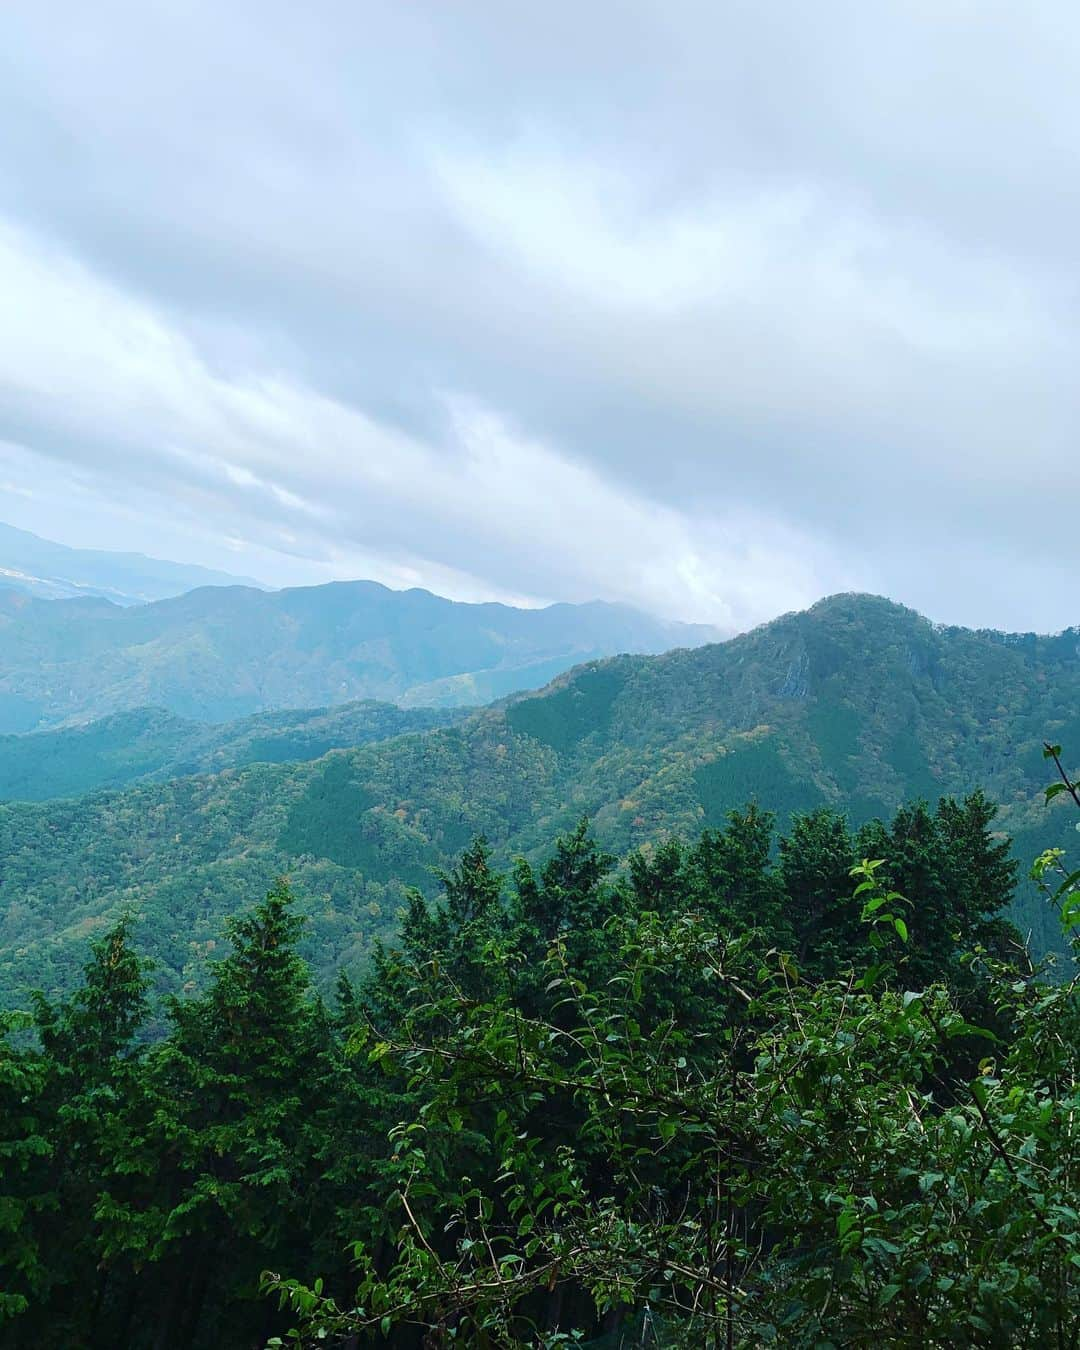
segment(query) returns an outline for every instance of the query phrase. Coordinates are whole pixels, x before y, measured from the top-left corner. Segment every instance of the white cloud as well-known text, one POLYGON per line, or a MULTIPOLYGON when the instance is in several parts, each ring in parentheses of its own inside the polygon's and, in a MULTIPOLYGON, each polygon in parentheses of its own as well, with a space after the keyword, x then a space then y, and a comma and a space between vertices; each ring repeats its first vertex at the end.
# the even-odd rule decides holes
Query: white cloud
POLYGON ((593 469, 513 430, 497 412, 461 396, 440 395, 446 418, 440 441, 423 441, 279 375, 226 380, 209 369, 189 341, 143 304, 61 256, 46 252, 9 227, 0 232, 0 285, 18 301, 0 322, 0 364, 32 443, 76 470, 92 462, 101 483, 157 494, 161 513, 179 504, 189 513, 247 525, 241 537, 230 531, 224 544, 234 550, 251 538, 318 559, 329 574, 358 566, 400 584, 427 584, 467 598, 495 595, 525 600, 601 595, 735 628, 790 603, 811 601, 822 583, 814 574, 812 542, 796 530, 734 510, 724 519, 697 520, 619 488, 593 469))
POLYGON ((880 588, 943 618, 1046 628, 1075 620, 1071 584, 1036 516, 1042 499, 1068 511, 1080 496, 1073 249, 1080 213, 1069 186, 1080 167, 1080 101, 1074 79, 1080 24, 1073 14, 957 4, 878 7, 833 0, 811 8, 643 0, 509 10, 492 2, 329 4, 322 23, 284 2, 149 7, 109 0, 66 16, 62 43, 46 8, 10 7, 0 15, 0 172, 7 214, 0 231, 0 433, 11 504, 48 534, 47 497, 68 538, 85 542, 93 510, 113 542, 146 548, 146 535, 218 566, 243 549, 247 568, 284 581, 357 573, 472 597, 617 598, 739 626, 849 584, 880 588))

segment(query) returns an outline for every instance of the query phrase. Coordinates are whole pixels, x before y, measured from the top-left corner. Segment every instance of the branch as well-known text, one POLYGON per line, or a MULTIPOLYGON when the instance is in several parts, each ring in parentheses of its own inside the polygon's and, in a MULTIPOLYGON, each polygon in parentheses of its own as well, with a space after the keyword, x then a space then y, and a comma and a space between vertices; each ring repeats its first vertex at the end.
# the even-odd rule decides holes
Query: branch
POLYGON ((1048 742, 1044 742, 1044 751, 1046 756, 1052 759, 1063 783, 1076 805, 1080 809, 1080 792, 1074 782, 1070 780, 1062 765, 1057 747, 1048 742))

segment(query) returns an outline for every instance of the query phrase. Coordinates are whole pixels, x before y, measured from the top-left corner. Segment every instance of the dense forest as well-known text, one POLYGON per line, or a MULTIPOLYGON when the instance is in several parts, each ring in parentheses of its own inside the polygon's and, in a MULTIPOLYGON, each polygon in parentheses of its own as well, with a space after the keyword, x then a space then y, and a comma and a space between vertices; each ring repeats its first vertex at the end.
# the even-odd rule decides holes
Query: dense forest
MULTIPOLYGON (((537 694, 518 696, 447 726, 288 764, 269 762, 61 801, 0 804, 0 1005, 15 1006, 37 984, 56 997, 74 989, 88 938, 101 935, 127 906, 139 913, 142 946, 155 960, 156 992, 202 989, 221 945, 221 924, 284 873, 292 877, 307 923, 301 949, 325 992, 339 968, 362 969, 378 939, 390 939, 408 886, 432 890, 431 868, 447 868, 474 835, 485 834, 502 869, 520 855, 539 865, 552 839, 588 813, 601 846, 620 860, 722 824, 729 808, 755 799, 786 827, 793 813, 824 806, 845 812, 853 826, 891 815, 902 802, 965 793, 980 783, 1000 806, 994 827, 1012 837, 1023 871, 1010 914, 1038 953, 1060 948, 1060 934, 1025 874, 1032 856, 1075 838, 1065 805, 1043 803, 1042 737, 1080 745, 1080 660, 1076 632, 1045 638, 942 629, 900 606, 867 596, 839 596, 725 643, 653 657, 623 657, 579 667, 537 694)), ((70 752, 92 729, 61 738, 68 769, 98 770, 70 752)), ((283 743, 263 734, 255 752, 265 760, 279 759, 283 743)), ((242 760, 253 748, 245 732, 231 750, 242 760)), ((139 762, 120 747, 110 771, 139 762)))
MULTIPOLYGON (((153 1006, 138 924, 128 915, 93 943, 80 985, 59 1001, 39 994, 24 1012, 6 1014, 0 1061, 0 1337, 5 1345, 151 1348, 334 1345, 846 1346, 1075 1345, 1080 1334, 1080 1216, 1077 1212, 1080 876, 1049 850, 1034 870, 1070 953, 1047 978, 1034 970, 1007 913, 1017 876, 1007 842, 991 832, 993 806, 978 794, 907 806, 856 831, 827 806, 794 817, 778 839, 772 817, 753 803, 689 842, 635 852, 619 871, 583 823, 504 876, 479 839, 442 876, 436 901, 410 891, 397 938, 378 947, 368 974, 321 998, 298 951, 303 920, 286 883, 234 920, 205 988, 153 1006)), ((1052 795, 1080 800, 1064 773, 1052 795)))

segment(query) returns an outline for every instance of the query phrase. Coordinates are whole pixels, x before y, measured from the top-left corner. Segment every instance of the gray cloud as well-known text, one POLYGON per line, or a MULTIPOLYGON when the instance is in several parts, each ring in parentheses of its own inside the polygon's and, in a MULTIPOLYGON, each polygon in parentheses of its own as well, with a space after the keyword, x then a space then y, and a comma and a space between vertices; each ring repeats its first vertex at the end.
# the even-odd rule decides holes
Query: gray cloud
POLYGON ((13 3, 0 14, 0 385, 0 507, 7 516, 90 543, 92 509, 117 542, 225 565, 231 552, 277 581, 362 573, 464 595, 548 599, 611 595, 679 615, 741 626, 840 587, 880 588, 943 619, 1054 628, 1078 619, 1043 504, 1068 514, 1080 495, 1075 453, 1077 305, 1071 264, 1078 219, 1080 21, 1066 5, 643 3, 506 7, 490 3, 125 4, 92 7, 13 3))

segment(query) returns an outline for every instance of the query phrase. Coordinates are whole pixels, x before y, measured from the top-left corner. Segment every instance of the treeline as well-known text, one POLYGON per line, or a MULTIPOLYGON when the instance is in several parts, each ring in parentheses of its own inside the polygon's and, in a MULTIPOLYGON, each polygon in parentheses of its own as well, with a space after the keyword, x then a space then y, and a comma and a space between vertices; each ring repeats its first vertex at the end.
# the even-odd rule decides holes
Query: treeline
MULTIPOLYGON (((619 873, 583 826, 554 844, 547 864, 499 876, 482 839, 465 850, 433 907, 413 893, 396 943, 381 949, 361 984, 341 979, 333 1002, 319 998, 296 948, 302 925, 285 882, 228 930, 231 946, 204 993, 167 1002, 164 1035, 150 1042, 149 974, 127 919, 94 945, 79 990, 6 1019, 0 1059, 0 1344, 16 1347, 260 1347, 268 1344, 552 1346, 569 1343, 686 1345, 1075 1345, 1080 1329, 1080 1225, 1076 1198, 1079 1016, 1076 983, 1039 981, 1003 913, 1016 881, 1006 842, 991 833, 992 805, 978 795, 905 808, 854 833, 830 810, 800 816, 777 842, 771 817, 752 806, 689 846, 673 842, 636 855, 619 873)), ((1048 854, 1039 864, 1046 886, 1061 860, 1048 854)), ((1056 899, 1068 908, 1075 879, 1063 878, 1056 899)))

